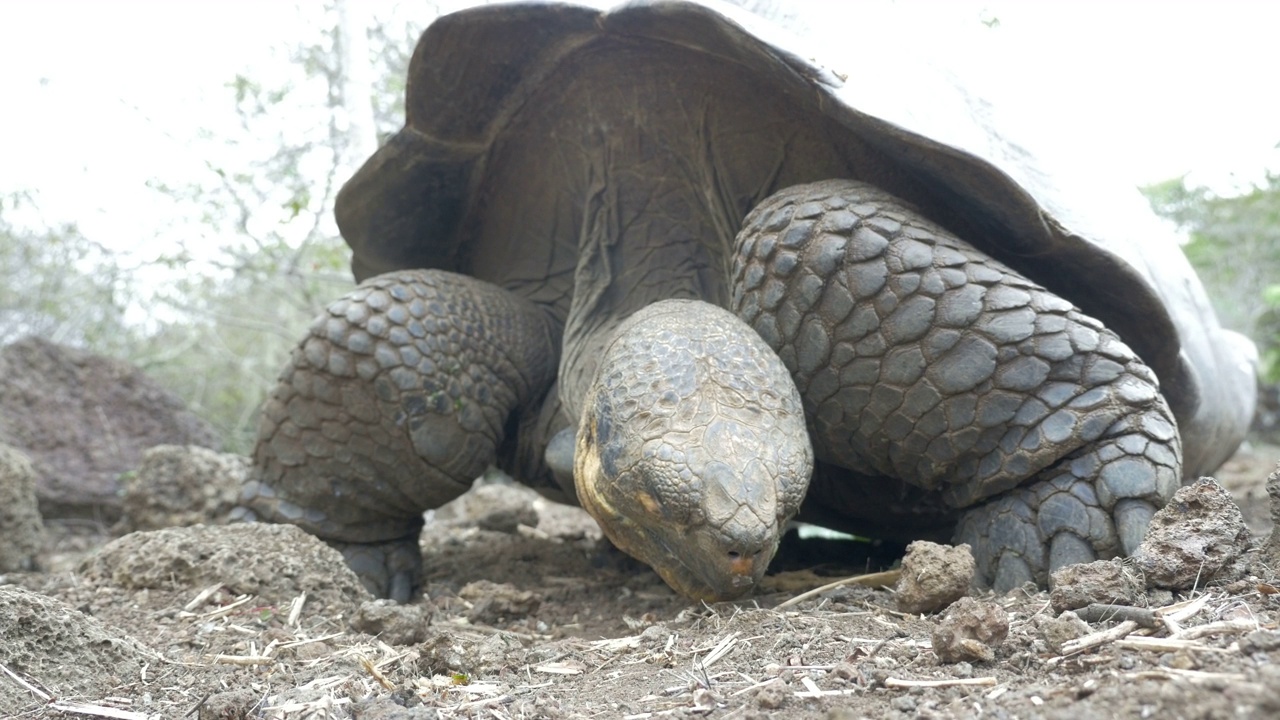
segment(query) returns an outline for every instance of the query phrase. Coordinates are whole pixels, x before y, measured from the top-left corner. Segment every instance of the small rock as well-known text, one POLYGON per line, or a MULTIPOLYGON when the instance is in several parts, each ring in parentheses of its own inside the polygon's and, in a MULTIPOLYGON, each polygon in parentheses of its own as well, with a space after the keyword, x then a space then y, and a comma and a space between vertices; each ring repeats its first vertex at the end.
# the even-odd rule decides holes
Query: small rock
POLYGON ((1143 581, 1118 558, 1065 566, 1050 574, 1050 601, 1054 611, 1060 613, 1085 607, 1094 603, 1121 605, 1137 605, 1144 592, 1143 581))
POLYGON ((472 607, 468 614, 468 620, 474 623, 491 624, 508 622, 526 617, 536 612, 541 605, 541 597, 533 592, 520 590, 509 584, 500 584, 483 580, 466 584, 458 593, 459 597, 471 603, 472 607))
POLYGON ((972 662, 989 662, 994 659, 994 650, 1004 642, 1009 630, 1009 619, 1004 609, 997 604, 964 597, 952 604, 943 618, 935 627, 931 636, 933 650, 942 663, 972 662))
POLYGON ((1049 650, 1055 653, 1061 653, 1063 644, 1087 635, 1091 630, 1090 626, 1078 617, 1075 613, 1068 610, 1061 613, 1057 618, 1044 618, 1036 623, 1043 639, 1049 650))
POLYGON ((1192 654, 1185 649, 1180 649, 1173 653, 1161 657, 1160 664, 1169 667, 1181 670, 1195 670, 1200 668, 1199 663, 1192 654))
POLYGON ((1144 573, 1148 586, 1171 589, 1187 589, 1213 581, 1230 581, 1243 576, 1247 572, 1241 557, 1250 546, 1250 534, 1239 509, 1228 492, 1214 479, 1206 477, 1178 490, 1168 504, 1154 515, 1144 541, 1133 555, 1133 562, 1144 573))
POLYGON ((427 628, 425 639, 415 647, 419 655, 417 670, 425 676, 463 674, 471 675, 497 671, 502 668, 522 664, 525 651, 517 639, 501 633, 496 633, 481 639, 460 636, 456 631, 440 629, 437 625, 427 628))
POLYGON ((775 679, 757 689, 754 696, 755 706, 765 710, 777 710, 784 706, 790 694, 787 689, 786 685, 782 680, 775 679))
POLYGON ((82 562, 79 571, 86 581, 129 589, 199 590, 220 582, 233 594, 257 594, 259 605, 275 605, 283 609, 299 594, 308 594, 303 612, 349 612, 371 597, 335 549, 294 525, 251 523, 222 526, 197 526, 132 533, 108 543, 98 553, 82 562))
POLYGON ((829 672, 832 676, 840 680, 853 681, 859 679, 860 675, 858 666, 852 662, 844 661, 839 663, 829 672))
POLYGON ((1242 653, 1247 655, 1260 652, 1273 652, 1280 649, 1280 631, 1270 630, 1257 630, 1244 635, 1238 642, 1239 648, 1242 653))
POLYGON ((916 698, 910 695, 902 695, 892 699, 890 704, 893 709, 905 713, 913 713, 917 708, 918 702, 916 698))
POLYGON ((7 445, 0 444, 0 572, 31 570, 36 568, 36 555, 44 545, 44 527, 38 508, 36 492, 37 475, 28 457, 20 451, 7 445))
POLYGON ((1280 462, 1275 470, 1266 479, 1266 491, 1270 499, 1270 514, 1273 525, 1269 538, 1261 550, 1259 559, 1265 568, 1273 568, 1280 569, 1280 462))
POLYGON ((539 516, 534 507, 534 502, 538 497, 536 492, 527 487, 515 484, 509 480, 496 480, 486 477, 475 484, 467 493, 434 511, 434 519, 441 521, 469 522, 484 530, 512 534, 516 533, 520 524, 535 528, 539 523, 539 516))
POLYGON ((648 641, 659 642, 664 642, 671 636, 671 631, 664 625, 651 625, 645 628, 640 634, 642 638, 648 641))
POLYGON ((425 606, 415 604, 407 605, 388 600, 379 599, 362 603, 351 623, 353 629, 373 635, 390 645, 408 645, 423 642, 431 618, 425 606))
POLYGON ((160 445, 144 451, 138 471, 121 477, 121 520, 114 530, 119 533, 201 524, 226 524, 228 516, 235 506, 249 471, 249 459, 238 455, 222 453, 199 446, 160 445))
POLYGON ((539 520, 537 512, 528 504, 517 507, 499 508, 478 518, 477 525, 481 530, 511 534, 516 534, 521 525, 528 527, 537 527, 539 520))
POLYGON ((252 717, 255 709, 263 700, 262 694, 246 687, 222 692, 215 693, 209 696, 198 706, 198 720, 226 720, 232 718, 252 717))
POLYGON ((975 573, 975 563, 969 545, 950 546, 924 541, 916 541, 908 545, 902 564, 901 575, 896 587, 897 604, 900 611, 908 613, 928 613, 942 610, 967 594, 975 573))
POLYGON ((692 705, 690 709, 695 713, 704 714, 708 713, 716 708, 718 701, 716 695, 706 688, 700 687, 693 691, 692 705))
MULTIPOLYGON (((136 683, 145 664, 152 661, 155 654, 121 631, 56 599, 13 586, 0 586, 0 666, 32 674, 45 688, 55 688, 62 697, 101 697, 128 683, 136 683)), ((19 717, 8 712, 32 704, 34 695, 0 672, 0 711, 5 713, 4 717, 19 717)), ((45 716, 37 711, 31 717, 45 716)))

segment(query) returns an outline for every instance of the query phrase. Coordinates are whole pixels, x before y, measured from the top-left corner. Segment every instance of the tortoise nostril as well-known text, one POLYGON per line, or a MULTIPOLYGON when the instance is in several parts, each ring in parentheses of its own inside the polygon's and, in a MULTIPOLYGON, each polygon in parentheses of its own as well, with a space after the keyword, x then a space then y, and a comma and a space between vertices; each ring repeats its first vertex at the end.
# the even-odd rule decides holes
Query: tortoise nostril
POLYGON ((757 561, 763 552, 761 548, 740 548, 733 550, 728 550, 725 554, 731 563, 745 562, 749 563, 757 561))
POLYGON ((729 571, 735 576, 742 577, 752 577, 758 569, 760 552, 749 547, 726 551, 729 571))

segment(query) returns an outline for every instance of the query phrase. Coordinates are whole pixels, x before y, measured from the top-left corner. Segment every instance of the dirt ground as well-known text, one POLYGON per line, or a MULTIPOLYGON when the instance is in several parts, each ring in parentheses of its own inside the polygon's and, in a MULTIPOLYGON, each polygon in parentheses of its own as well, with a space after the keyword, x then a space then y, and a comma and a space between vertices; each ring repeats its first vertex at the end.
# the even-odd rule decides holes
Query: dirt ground
MULTIPOLYGON (((370 601, 331 549, 288 526, 177 527, 113 539, 94 523, 51 523, 43 572, 0 575, 0 718, 226 718, 747 718, 780 716, 802 718, 1215 718, 1280 716, 1280 578, 1255 558, 1241 580, 1201 583, 1186 591, 1140 590, 1127 600, 1100 592, 1093 602, 1134 604, 1147 610, 1095 608, 1060 614, 1061 599, 1028 588, 1000 596, 978 594, 978 632, 970 637, 956 617, 900 612, 894 589, 844 585, 806 596, 801 593, 848 573, 849 542, 803 541, 783 554, 800 565, 771 576, 762 592, 744 602, 696 606, 674 595, 653 573, 606 547, 592 521, 576 509, 551 505, 514 486, 487 485, 431 517, 423 543, 427 574, 426 597, 407 607, 370 601)), ((1243 449, 1218 475, 1237 500, 1258 546, 1271 530, 1264 481, 1280 459, 1275 445, 1243 449)))

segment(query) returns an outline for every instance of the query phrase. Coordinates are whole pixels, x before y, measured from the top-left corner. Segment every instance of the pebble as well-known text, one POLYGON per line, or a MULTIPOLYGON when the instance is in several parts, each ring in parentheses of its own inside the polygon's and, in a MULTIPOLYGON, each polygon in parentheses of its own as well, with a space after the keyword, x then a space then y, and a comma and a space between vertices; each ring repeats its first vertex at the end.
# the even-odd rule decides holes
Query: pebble
POLYGON ((968 593, 975 573, 975 563, 969 545, 948 546, 925 541, 917 541, 909 544, 902 562, 901 575, 896 587, 896 598, 899 611, 914 614, 941 611, 968 593))
POLYGON ((933 649, 939 660, 944 663, 975 662, 991 662, 995 656, 995 651, 1006 639, 1009 628, 1009 618, 1005 610, 997 604, 966 597, 953 603, 943 618, 934 628, 931 639, 933 649))
POLYGON ((1225 582, 1241 578, 1247 570, 1242 555, 1250 546, 1250 534, 1240 510, 1229 493, 1215 479, 1206 477, 1178 490, 1168 504, 1154 515, 1145 538, 1131 560, 1144 573, 1148 587, 1182 590, 1203 586, 1211 581, 1225 582))

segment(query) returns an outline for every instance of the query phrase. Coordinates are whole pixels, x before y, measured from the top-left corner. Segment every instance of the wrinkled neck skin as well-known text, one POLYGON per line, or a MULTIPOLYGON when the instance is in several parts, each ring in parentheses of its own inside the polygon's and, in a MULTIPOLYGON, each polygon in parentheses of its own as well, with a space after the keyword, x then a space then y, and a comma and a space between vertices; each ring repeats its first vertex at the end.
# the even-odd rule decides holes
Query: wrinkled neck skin
POLYGON ((728 302, 726 249, 732 244, 731 229, 684 187, 671 187, 671 173, 651 177, 619 162, 624 148, 601 149, 598 187, 584 198, 573 298, 567 320, 560 376, 561 401, 576 424, 574 478, 577 497, 616 546, 653 567, 674 589, 691 598, 714 601, 739 597, 755 588, 773 555, 787 520, 799 510, 812 462, 797 390, 775 353, 747 326, 722 308, 728 302))
POLYGON ((762 95, 749 69, 686 55, 678 46, 637 46, 596 54, 586 48, 523 106, 493 151, 477 209, 476 258, 502 258, 502 262, 472 262, 480 276, 540 302, 565 323, 558 387, 567 421, 577 427, 573 478, 579 500, 616 545, 654 567, 678 592, 713 601, 743 595, 757 583, 774 551, 783 522, 797 511, 811 473, 812 453, 795 385, 776 356, 753 331, 728 313, 730 250, 744 217, 753 206, 780 187, 822 178, 851 176, 850 167, 869 151, 858 147, 832 147, 831 134, 782 97, 762 95))
POLYGON ((476 275, 546 305, 565 327, 558 388, 570 418, 577 419, 601 353, 619 324, 641 308, 665 298, 699 299, 724 308, 728 303, 732 244, 745 216, 760 201, 782 187, 820 179, 855 176, 854 167, 880 165, 872 150, 852 143, 847 134, 781 94, 761 92, 756 72, 666 43, 633 43, 615 37, 607 48, 580 48, 525 101, 504 129, 485 165, 485 181, 471 214, 475 239, 469 246, 476 275))
POLYGON ((726 600, 749 593, 762 577, 787 520, 798 511, 811 463, 798 400, 794 402, 793 444, 803 446, 785 457, 765 457, 780 418, 767 418, 761 393, 799 398, 780 362, 751 329, 721 309, 728 302, 728 257, 737 221, 722 218, 726 210, 689 191, 693 187, 669 158, 642 157, 644 143, 597 134, 583 198, 573 296, 566 321, 560 379, 561 402, 576 425, 574 480, 578 499, 617 547, 652 566, 670 586, 688 597, 706 601, 726 600), (750 365, 716 369, 717 361, 736 362, 745 357, 750 365), (761 371, 771 362, 775 371, 761 371))
POLYGON ((575 424, 574 481, 578 498, 616 546, 653 567, 676 591, 704 602, 730 599, 749 593, 762 578, 787 521, 798 512, 812 470, 812 452, 795 383, 772 349, 728 311, 729 252, 743 213, 713 181, 714 171, 685 156, 651 151, 678 142, 635 127, 636 137, 620 132, 589 135, 580 218, 573 298, 567 315, 559 379, 562 404, 575 424))

